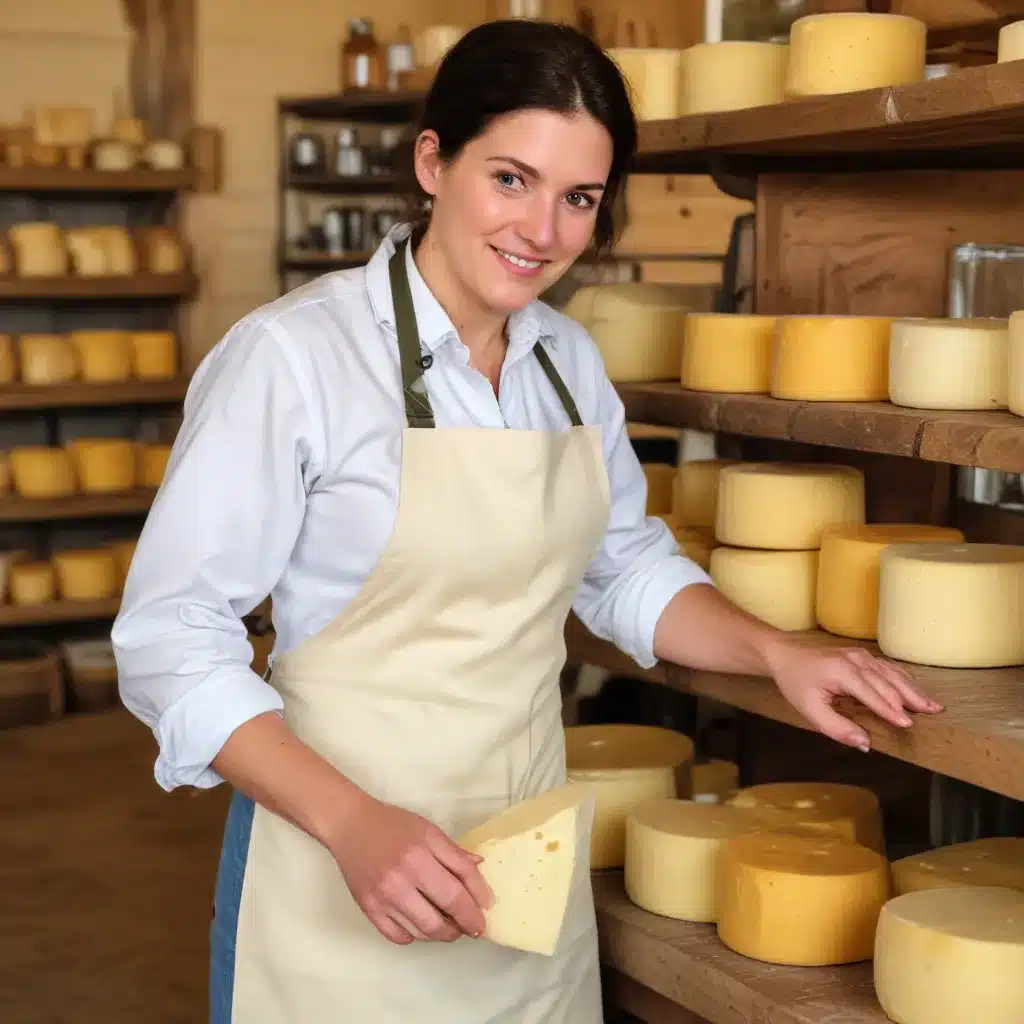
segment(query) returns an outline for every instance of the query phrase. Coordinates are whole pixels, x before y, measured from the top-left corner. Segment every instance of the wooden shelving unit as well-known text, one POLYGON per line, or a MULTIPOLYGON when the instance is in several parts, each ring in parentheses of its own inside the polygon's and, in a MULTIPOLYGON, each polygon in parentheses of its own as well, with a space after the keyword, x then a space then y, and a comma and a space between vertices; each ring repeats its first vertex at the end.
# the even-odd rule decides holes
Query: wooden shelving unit
POLYGON ((86 278, 82 277, 47 278, 0 278, 0 302, 42 302, 49 303, 71 301, 97 302, 107 300, 152 299, 182 299, 190 297, 195 293, 198 279, 191 273, 177 274, 140 274, 123 277, 86 278))
POLYGON ((136 169, 125 171, 107 171, 91 169, 75 170, 63 167, 42 168, 38 167, 15 168, 11 167, 0 167, 0 192, 14 192, 31 194, 99 192, 120 193, 173 193, 192 188, 196 174, 189 168, 176 171, 158 171, 147 169, 136 169))

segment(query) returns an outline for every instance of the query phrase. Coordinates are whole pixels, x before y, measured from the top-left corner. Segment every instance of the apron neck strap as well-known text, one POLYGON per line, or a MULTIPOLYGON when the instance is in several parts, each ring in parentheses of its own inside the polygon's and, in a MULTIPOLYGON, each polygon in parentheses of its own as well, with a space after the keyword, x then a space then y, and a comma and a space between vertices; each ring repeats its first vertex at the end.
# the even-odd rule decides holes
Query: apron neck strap
MULTIPOLYGON (((409 427, 433 428, 435 424, 432 408, 422 379, 423 373, 432 363, 432 356, 422 355, 417 322, 405 263, 407 242, 396 249, 389 261, 389 273, 399 347, 405 408, 409 427)), ((573 426, 583 426, 582 421, 573 398, 546 351, 538 340, 533 350, 546 376, 556 392, 565 412, 573 426)))

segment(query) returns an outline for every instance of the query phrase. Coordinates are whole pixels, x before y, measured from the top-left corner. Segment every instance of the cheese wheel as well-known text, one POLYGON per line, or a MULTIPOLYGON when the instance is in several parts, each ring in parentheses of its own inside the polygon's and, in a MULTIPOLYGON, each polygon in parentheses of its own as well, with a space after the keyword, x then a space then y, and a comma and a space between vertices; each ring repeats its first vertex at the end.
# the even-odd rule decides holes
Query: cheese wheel
POLYGON ((773 463, 741 463, 723 468, 720 473, 715 531, 717 541, 726 545, 774 550, 807 550, 820 548, 822 531, 830 525, 863 523, 865 519, 865 487, 863 474, 855 468, 837 465, 777 462, 773 463))
POLYGON ((1008 406, 1010 411, 1019 416, 1024 416, 1024 311, 1017 311, 1010 316, 1008 322, 1009 373, 1008 378, 1008 406))
POLYGON ((832 13, 800 17, 792 24, 790 32, 790 53, 787 69, 786 94, 791 97, 837 94, 922 81, 925 77, 927 25, 916 19, 899 15, 864 13, 832 13))
POLYGON ((184 244, 174 230, 165 226, 154 226, 141 229, 138 233, 139 244, 143 259, 143 269, 150 274, 177 274, 186 271, 187 262, 184 244))
POLYGON ((706 570, 710 564, 710 556, 714 546, 713 532, 705 528, 680 526, 673 515, 662 515, 658 517, 664 521, 671 531, 683 555, 706 570))
POLYGON ((924 889, 943 888, 957 886, 995 886, 1024 891, 1024 837, 991 837, 942 847, 894 861, 891 866, 895 894, 899 895, 924 889))
POLYGON ((920 891, 899 896, 887 903, 879 917, 875 944, 873 970, 875 991, 885 1013, 896 1024, 1020 1024, 1024 1019, 1024 893, 1009 889, 981 886, 920 891))
POLYGON ((887 546, 880 554, 878 641, 881 651, 889 657, 913 663, 954 668, 987 668, 1022 664, 1024 657, 1024 546, 989 544, 903 544, 887 546))
MULTIPOLYGON (((478 868, 494 894, 494 904, 484 912, 485 926, 483 937, 499 945, 550 956, 556 948, 577 867, 578 851, 594 808, 594 795, 587 786, 568 784, 511 807, 461 838, 460 845, 483 858, 478 868)), ((586 871, 585 862, 577 870, 586 871)))
POLYGON ((172 331, 146 331, 132 333, 131 338, 134 376, 142 380, 167 380, 175 378, 178 373, 178 357, 176 337, 172 331))
POLYGON ((136 486, 136 455, 135 444, 130 440, 103 438, 81 438, 70 442, 67 447, 73 460, 76 474, 81 489, 87 493, 110 493, 131 490, 136 486))
POLYGON ((628 86, 636 118, 640 121, 645 121, 676 118, 680 116, 681 66, 683 51, 676 49, 660 48, 612 47, 606 51, 619 67, 628 86))
POLYGON ((683 387, 702 392, 749 393, 768 393, 771 382, 772 347, 777 318, 763 315, 691 313, 685 317, 680 380, 683 387))
POLYGON ((138 542, 138 538, 130 538, 116 541, 109 545, 109 549, 113 555, 118 569, 119 585, 122 590, 126 581, 132 559, 138 542))
POLYGON ((1024 20, 1020 20, 1001 27, 998 37, 997 60, 1000 63, 1024 59, 1024 20))
POLYGON ((35 386, 51 386, 70 382, 76 379, 78 371, 74 349, 68 337, 60 334, 24 334, 19 337, 19 357, 21 381, 25 384, 35 386))
POLYGON ((690 738, 673 730, 634 725, 598 725, 594 726, 572 726, 565 729, 567 774, 570 780, 582 782, 593 787, 597 800, 591 845, 590 864, 592 869, 619 868, 624 865, 627 815, 634 807, 651 800, 689 795, 689 770, 693 757, 693 743, 690 738))
POLYGON ((673 497, 673 515, 681 527, 703 527, 713 530, 716 521, 719 474, 723 468, 734 464, 735 460, 725 459, 701 459, 680 461, 676 469, 673 497))
POLYGON ((942 319, 894 320, 891 331, 889 385, 890 401, 899 406, 924 409, 974 410, 1006 409, 1008 404, 1009 352, 1008 319, 942 319))
POLYGON ((14 341, 11 335, 6 333, 0 333, 0 385, 9 385, 17 380, 17 361, 14 341))
POLYGON ((105 550, 80 549, 64 551, 55 554, 52 559, 56 574, 58 591, 64 600, 99 600, 115 596, 119 590, 119 574, 113 555, 105 550))
POLYGON ((6 450, 0 453, 0 495, 6 496, 10 494, 12 487, 12 477, 10 455, 6 450))
POLYGON ((15 489, 20 496, 27 498, 40 498, 45 499, 65 497, 74 494, 76 489, 74 468, 68 453, 61 449, 39 446, 20 446, 11 450, 10 455, 12 475, 15 489))
POLYGON ((890 318, 849 316, 792 316, 779 319, 772 363, 771 394, 776 398, 807 401, 880 401, 888 398, 890 318))
POLYGON ((669 380, 679 380, 685 317, 688 307, 685 286, 661 283, 637 282, 586 286, 576 291, 563 309, 563 313, 585 326, 597 346, 609 379, 619 382, 669 380))
POLYGON ((107 225, 90 229, 102 248, 104 255, 105 271, 108 276, 129 276, 135 274, 138 268, 135 247, 131 236, 126 228, 113 225, 107 225))
POLYGON ((815 601, 819 553, 815 550, 794 550, 772 551, 744 549, 719 545, 711 552, 709 572, 717 589, 737 607, 780 630, 799 631, 812 629, 816 626, 815 601))
POLYGON ((155 170, 169 171, 181 169, 185 163, 185 152, 181 144, 169 139, 158 139, 148 143, 142 153, 142 161, 155 170))
POLYGON ((647 503, 646 507, 648 515, 661 515, 671 513, 673 501, 673 489, 676 472, 675 467, 669 464, 647 463, 642 465, 647 485, 647 503))
POLYGON ((704 803, 722 803, 735 794, 739 787, 739 769, 737 763, 721 760, 711 760, 707 762, 693 764, 691 768, 691 792, 693 801, 704 803))
POLYGON ((52 222, 27 222, 14 225, 8 229, 8 237, 15 255, 16 272, 19 276, 29 278, 46 278, 63 276, 68 270, 68 255, 60 228, 52 222))
POLYGON ((56 580, 53 565, 47 561, 26 561, 12 564, 9 569, 10 577, 9 581, 11 601, 16 606, 31 606, 49 603, 54 600, 56 593, 56 580))
POLYGON ((130 332, 115 330, 78 330, 71 333, 70 338, 75 351, 81 378, 87 382, 96 383, 124 382, 132 378, 132 345, 130 332))
POLYGON ((964 536, 959 530, 937 526, 910 524, 871 524, 829 527, 823 533, 819 559, 816 598, 817 623, 825 630, 840 636, 869 640, 876 639, 878 630, 879 561, 881 550, 893 543, 963 542, 964 536))
POLYGON ((789 46, 765 42, 731 40, 699 43, 683 51, 681 62, 681 115, 721 112, 775 104, 783 100, 789 53, 789 46))
POLYGON ((144 444, 139 447, 138 470, 137 477, 138 487, 157 489, 162 482, 170 456, 172 446, 168 444, 144 444))
POLYGON ((713 922, 717 921, 719 870, 722 853, 729 840, 757 828, 757 819, 740 809, 713 804, 669 799, 646 803, 634 808, 628 815, 624 879, 626 893, 633 903, 645 910, 665 917, 694 922, 713 922))
POLYGON ((136 167, 138 156, 137 148, 119 139, 100 139, 93 143, 91 156, 93 167, 98 170, 122 172, 136 167))
POLYGON ((64 235, 69 255, 72 274, 82 277, 107 277, 108 271, 106 249, 102 238, 94 228, 73 228, 67 230, 64 235))
POLYGON ((854 842, 881 853, 884 849, 883 821, 878 798, 870 790, 844 784, 804 782, 765 784, 744 788, 727 801, 729 805, 751 810, 758 815, 767 828, 798 826, 854 842))

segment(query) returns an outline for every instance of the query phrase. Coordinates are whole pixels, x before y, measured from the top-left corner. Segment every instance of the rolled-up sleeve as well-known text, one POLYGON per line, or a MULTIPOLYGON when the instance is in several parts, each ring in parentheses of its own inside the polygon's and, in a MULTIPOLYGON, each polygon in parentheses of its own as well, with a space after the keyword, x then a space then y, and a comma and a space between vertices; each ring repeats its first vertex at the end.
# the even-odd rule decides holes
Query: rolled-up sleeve
POLYGON ((242 618, 273 590, 290 557, 304 518, 307 482, 315 471, 309 399, 285 344, 275 336, 273 327, 255 315, 237 324, 206 357, 191 380, 182 420, 162 483, 139 539, 112 634, 122 700, 127 709, 153 730, 159 747, 154 776, 167 791, 183 784, 208 789, 223 780, 209 765, 235 729, 257 715, 283 707, 279 695, 249 667, 254 654, 242 618))
POLYGON ((576 614, 593 634, 613 643, 642 667, 649 668, 655 664, 654 631, 662 612, 675 595, 691 584, 711 584, 711 578, 702 568, 682 554, 669 528, 658 518, 646 516, 647 490, 646 477, 627 434, 623 403, 601 367, 596 384, 598 419, 602 428, 604 452, 610 487, 610 509, 608 527, 602 543, 590 564, 572 605, 576 614))

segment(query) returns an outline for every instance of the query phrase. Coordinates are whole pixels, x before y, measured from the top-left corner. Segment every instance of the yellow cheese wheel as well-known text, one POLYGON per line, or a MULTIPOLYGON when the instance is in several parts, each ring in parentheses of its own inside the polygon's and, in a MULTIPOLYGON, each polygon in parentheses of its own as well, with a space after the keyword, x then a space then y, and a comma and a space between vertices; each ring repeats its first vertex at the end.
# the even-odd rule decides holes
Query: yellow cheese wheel
POLYGON ((777 462, 773 463, 741 463, 723 468, 720 473, 715 531, 717 540, 725 545, 773 550, 807 550, 820 548, 822 531, 830 525, 863 523, 865 519, 865 487, 863 474, 855 468, 837 465, 777 462))
POLYGON ((178 356, 176 335, 170 331, 146 331, 132 333, 131 338, 134 376, 142 380, 166 380, 175 378, 178 373, 178 356))
POLYGON ((1024 1020, 1024 894, 1015 890, 992 887, 964 887, 921 891, 898 896, 885 905, 878 920, 873 967, 875 991, 885 1013, 896 1024, 1019 1024, 1024 1020))
POLYGON ((107 225, 91 229, 103 250, 106 276, 130 276, 137 272, 137 261, 134 243, 128 230, 119 226, 107 225))
POLYGON ((112 553, 102 549, 80 549, 58 552, 52 557, 56 574, 58 591, 64 600, 98 600, 115 596, 119 590, 119 573, 112 553))
POLYGON ((658 516, 664 521, 671 531, 683 555, 706 570, 710 564, 710 556, 714 546, 713 531, 700 527, 681 527, 674 516, 669 514, 658 516))
POLYGON ((1020 20, 1001 27, 998 38, 997 61, 1000 63, 1024 59, 1024 20, 1020 20))
POLYGON ((52 222, 27 222, 13 225, 7 232, 15 257, 16 272, 20 277, 43 278, 64 276, 68 268, 68 255, 60 228, 52 222))
POLYGON ((15 382, 17 378, 17 361, 14 340, 10 334, 0 333, 0 385, 6 385, 15 382))
POLYGON ((60 334, 33 334, 22 334, 19 338, 19 358, 21 379, 24 384, 36 386, 50 386, 70 382, 76 379, 78 371, 74 349, 68 337, 60 334))
POLYGON ((67 446, 73 460, 76 473, 81 489, 87 493, 108 493, 132 490, 136 485, 136 455, 135 444, 130 440, 105 438, 80 438, 70 442, 67 446))
POLYGON ((773 341, 777 318, 763 315, 691 313, 685 317, 680 380, 683 387, 696 391, 736 393, 768 393, 770 386, 773 341))
POLYGON ((37 446, 21 446, 11 450, 10 455, 12 475, 15 489, 20 496, 28 498, 58 498, 73 495, 76 489, 73 464, 67 453, 63 449, 37 446))
POLYGON ((54 600, 56 593, 56 582, 53 564, 47 561, 23 561, 11 565, 9 570, 10 576, 10 593, 12 603, 18 606, 31 606, 49 603, 54 600))
POLYGON ((720 593, 741 609, 778 629, 789 631, 809 630, 815 628, 815 598, 819 553, 815 550, 794 550, 770 551, 718 546, 711 552, 709 569, 711 577, 720 593))
POLYGON ((1010 411, 1019 416, 1024 416, 1024 311, 1016 311, 1009 317, 1008 324, 1009 370, 1008 379, 1008 406, 1010 411))
POLYGON ((1024 891, 1024 837, 992 837, 945 846, 895 861, 891 865, 895 895, 927 889, 961 886, 995 886, 1024 891))
POLYGON ((776 398, 807 401, 880 401, 888 398, 890 318, 849 316, 792 316, 779 319, 772 365, 771 394, 776 398))
POLYGON ((863 846, 825 835, 817 836, 765 831, 738 836, 726 845, 720 863, 718 936, 727 947, 745 956, 765 962, 796 966, 818 966, 856 962, 872 957, 877 919, 889 895, 889 868, 884 856, 863 846))
POLYGON ((829 527, 823 532, 818 569, 816 605, 817 622, 823 629, 841 636, 869 640, 876 639, 878 630, 879 561, 881 550, 893 543, 961 542, 965 539, 960 531, 952 528, 912 524, 871 524, 829 527))
POLYGON ((627 814, 636 806, 653 799, 689 796, 689 768, 693 758, 693 743, 690 738, 673 730, 647 726, 617 725, 573 726, 565 729, 567 771, 569 779, 591 785, 596 793, 596 807, 591 844, 591 869, 622 868, 625 855, 627 814))
POLYGON ((786 93, 792 97, 837 94, 922 81, 925 77, 927 25, 917 19, 897 15, 866 13, 832 13, 801 17, 792 24, 790 34, 790 54, 787 68, 786 93))
POLYGON ((1006 409, 1008 404, 1009 352, 1008 319, 940 319, 894 320, 891 331, 889 385, 890 401, 899 406, 926 409, 977 410, 1006 409))
POLYGON ((134 553, 138 542, 137 538, 120 539, 110 544, 109 549, 113 555, 118 569, 119 587, 123 589, 134 553))
POLYGON ((145 488, 158 488, 164 476, 169 459, 172 445, 168 444, 144 444, 139 447, 139 462, 137 478, 138 485, 145 488))
POLYGON ((176 274, 184 272, 187 266, 187 261, 184 245, 174 229, 161 225, 139 229, 137 233, 139 247, 145 272, 152 274, 176 274))
POLYGON ((680 462, 677 467, 673 495, 673 516, 681 527, 704 527, 713 531, 716 522, 719 475, 723 468, 734 464, 735 460, 725 459, 701 459, 680 462))
POLYGON ((669 464, 653 463, 645 463, 642 467, 646 478, 647 488, 647 515, 654 515, 670 514, 672 510, 674 481, 676 473, 675 467, 669 464))
POLYGON ((713 922, 717 920, 719 871, 723 851, 729 840, 758 828, 757 819, 741 809, 712 804, 666 799, 642 804, 631 810, 627 818, 624 881, 626 892, 631 901, 643 909, 665 917, 695 922, 713 922))
POLYGON ((130 332, 115 330, 79 330, 71 333, 71 342, 75 350, 81 378, 87 382, 98 383, 124 382, 130 379, 132 374, 133 351, 130 332))
POLYGON ((676 118, 680 116, 681 68, 682 51, 677 49, 628 47, 614 47, 607 50, 608 55, 617 63, 629 88, 636 118, 641 121, 676 118))
POLYGON ((709 113, 770 105, 783 101, 789 46, 765 42, 731 40, 696 44, 683 51, 681 62, 681 115, 709 113))
POLYGON ((984 668, 1024 664, 1024 546, 989 544, 903 544, 887 546, 880 554, 878 647, 889 657, 920 664, 954 668, 984 668))
POLYGON ((868 789, 842 784, 809 782, 770 783, 744 788, 727 801, 732 806, 753 810, 768 828, 795 826, 841 837, 880 852, 884 851, 883 821, 878 798, 868 789))
POLYGON ((102 238, 94 228, 73 228, 66 231, 64 237, 69 254, 71 270, 75 275, 82 277, 103 277, 108 274, 106 250, 102 238))

